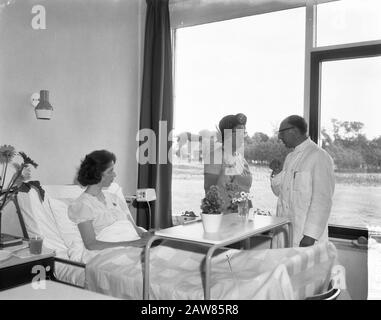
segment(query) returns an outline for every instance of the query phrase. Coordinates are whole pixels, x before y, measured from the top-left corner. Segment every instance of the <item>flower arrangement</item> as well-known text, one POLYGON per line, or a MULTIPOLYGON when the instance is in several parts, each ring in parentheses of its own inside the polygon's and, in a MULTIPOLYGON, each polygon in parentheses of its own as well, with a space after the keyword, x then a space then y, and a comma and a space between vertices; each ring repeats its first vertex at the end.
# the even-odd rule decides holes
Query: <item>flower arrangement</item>
POLYGON ((1 217, 2 209, 16 196, 18 192, 28 192, 32 186, 36 187, 40 196, 43 200, 44 196, 44 192, 38 181, 31 181, 25 182, 31 178, 30 166, 36 168, 38 165, 22 151, 17 153, 14 147, 10 145, 4 145, 0 147, 0 164, 2 164, 2 170, 0 176, 0 234, 1 232, 1 217), (13 166, 15 172, 14 173, 6 184, 7 172, 10 166, 13 166), (13 160, 16 156, 19 156, 23 159, 21 164, 13 162, 13 160))
POLYGON ((239 187, 237 183, 227 183, 225 186, 226 192, 230 202, 230 204, 228 207, 232 212, 236 212, 238 209, 238 204, 245 202, 247 202, 252 199, 252 198, 251 194, 241 190, 243 189, 239 187))
POLYGON ((205 196, 206 197, 202 199, 201 207, 203 215, 204 214, 221 214, 224 206, 224 202, 220 188, 218 186, 212 185, 207 192, 205 196))
POLYGON ((232 203, 235 204, 233 203, 238 203, 242 202, 247 201, 252 198, 250 194, 251 193, 247 193, 243 191, 242 190, 239 194, 239 197, 236 197, 232 198, 232 203))

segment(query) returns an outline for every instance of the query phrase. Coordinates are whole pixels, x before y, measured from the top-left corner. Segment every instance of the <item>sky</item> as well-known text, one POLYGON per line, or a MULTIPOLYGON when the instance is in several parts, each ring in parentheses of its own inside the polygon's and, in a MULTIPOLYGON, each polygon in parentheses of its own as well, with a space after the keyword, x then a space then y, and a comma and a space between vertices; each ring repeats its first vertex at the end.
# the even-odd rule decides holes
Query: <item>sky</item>
MULTIPOLYGON (((190 131, 197 134, 202 129, 214 130, 220 119, 227 114, 245 113, 248 117, 247 130, 250 135, 259 131, 271 135, 277 128, 282 119, 291 114, 303 115, 304 87, 305 15, 305 8, 289 10, 190 27, 177 30, 176 42, 175 89, 175 132, 190 131)), ((364 123, 364 132, 369 139, 381 135, 381 129, 376 120, 381 118, 381 68, 381 57, 324 63, 322 77, 322 124, 329 127, 331 117, 346 121, 360 121, 364 123)), ((381 39, 381 0, 344 0, 318 6, 318 29, 317 44, 321 46, 381 39)))

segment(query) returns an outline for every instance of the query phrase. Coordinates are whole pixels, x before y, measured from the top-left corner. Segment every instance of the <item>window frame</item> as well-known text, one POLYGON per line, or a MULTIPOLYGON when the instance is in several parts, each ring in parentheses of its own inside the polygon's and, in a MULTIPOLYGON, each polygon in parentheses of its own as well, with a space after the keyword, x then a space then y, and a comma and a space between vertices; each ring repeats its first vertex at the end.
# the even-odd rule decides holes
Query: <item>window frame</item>
MULTIPOLYGON (((310 64, 310 97, 309 120, 309 134, 311 138, 315 143, 319 143, 320 131, 321 125, 320 121, 321 109, 321 72, 323 62, 344 60, 374 57, 381 56, 381 41, 373 41, 371 42, 367 42, 317 48, 311 51, 310 64)), ((336 238, 353 240, 361 236, 368 238, 368 231, 366 228, 350 227, 338 225, 329 225, 329 237, 336 238)))

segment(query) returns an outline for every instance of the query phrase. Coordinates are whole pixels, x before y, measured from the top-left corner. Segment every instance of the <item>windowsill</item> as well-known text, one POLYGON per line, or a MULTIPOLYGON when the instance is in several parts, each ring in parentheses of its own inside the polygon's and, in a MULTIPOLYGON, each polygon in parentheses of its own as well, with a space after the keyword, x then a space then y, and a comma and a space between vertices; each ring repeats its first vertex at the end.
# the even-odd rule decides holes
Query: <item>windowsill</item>
POLYGON ((368 230, 364 228, 350 227, 346 226, 334 225, 329 225, 328 228, 329 238, 339 239, 350 240, 356 240, 360 237, 364 237, 368 239, 368 230))

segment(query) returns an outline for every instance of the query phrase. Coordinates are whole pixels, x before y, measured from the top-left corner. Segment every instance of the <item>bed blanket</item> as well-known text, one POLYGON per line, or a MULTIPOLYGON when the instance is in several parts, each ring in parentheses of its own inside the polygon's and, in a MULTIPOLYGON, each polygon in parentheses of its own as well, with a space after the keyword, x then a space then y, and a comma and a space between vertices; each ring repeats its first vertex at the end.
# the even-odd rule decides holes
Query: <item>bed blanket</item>
MULTIPOLYGON (((336 249, 332 243, 326 242, 311 247, 258 250, 222 250, 212 257, 211 299, 303 299, 307 296, 322 292, 327 287, 330 277, 332 267, 336 257, 336 249)), ((204 299, 204 268, 206 248, 189 246, 185 249, 183 244, 167 242, 151 249, 150 268, 150 299, 166 299, 173 300, 204 299)), ((125 299, 143 299, 143 255, 144 249, 129 247, 102 251, 86 265, 86 288, 93 291, 125 299)))

